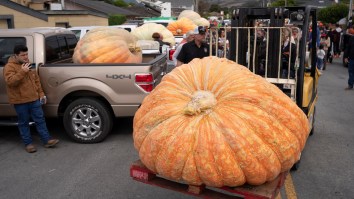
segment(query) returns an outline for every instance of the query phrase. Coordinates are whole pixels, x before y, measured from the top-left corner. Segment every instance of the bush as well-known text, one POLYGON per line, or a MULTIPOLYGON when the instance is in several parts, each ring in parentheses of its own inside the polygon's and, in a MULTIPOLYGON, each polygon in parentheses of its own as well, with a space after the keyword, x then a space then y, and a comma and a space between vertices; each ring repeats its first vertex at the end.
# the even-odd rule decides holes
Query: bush
MULTIPOLYGON (((278 0, 276 1, 275 1, 271 3, 271 7, 280 7, 285 6, 285 0, 278 0)), ((295 0, 287 0, 287 6, 295 6, 296 4, 295 0)))
POLYGON ((122 24, 127 20, 125 15, 113 15, 109 16, 109 21, 108 19, 109 25, 118 25, 122 24))
POLYGON ((318 13, 318 20, 319 20, 325 23, 331 23, 335 24, 336 23, 341 19, 347 17, 349 11, 349 7, 347 5, 343 4, 337 4, 324 8, 320 9, 318 13))

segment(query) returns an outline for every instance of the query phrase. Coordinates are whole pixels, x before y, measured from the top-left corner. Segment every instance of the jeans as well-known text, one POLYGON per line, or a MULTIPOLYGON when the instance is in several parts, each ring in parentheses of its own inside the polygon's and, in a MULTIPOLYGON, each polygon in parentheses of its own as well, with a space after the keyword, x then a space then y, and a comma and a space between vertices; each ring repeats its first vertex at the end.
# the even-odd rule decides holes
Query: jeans
POLYGON ((32 143, 32 141, 29 123, 30 121, 30 116, 35 123, 36 127, 36 128, 40 136, 40 138, 43 144, 46 144, 51 138, 48 131, 45 121, 44 114, 41 106, 40 99, 35 101, 22 104, 15 104, 14 107, 16 111, 18 119, 18 126, 20 133, 22 139, 25 145, 26 146, 32 143))
POLYGON ((317 58, 317 68, 320 70, 324 69, 323 68, 324 63, 324 59, 317 58))
POLYGON ((348 86, 352 88, 353 88, 354 80, 354 59, 350 59, 349 61, 348 68, 349 77, 348 82, 348 86))

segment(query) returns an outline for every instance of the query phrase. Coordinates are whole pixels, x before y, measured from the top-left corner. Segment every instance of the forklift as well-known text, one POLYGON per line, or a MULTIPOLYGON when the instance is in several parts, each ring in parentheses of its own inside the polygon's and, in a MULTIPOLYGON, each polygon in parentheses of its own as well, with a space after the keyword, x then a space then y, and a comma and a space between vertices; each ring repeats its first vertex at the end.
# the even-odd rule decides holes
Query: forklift
MULTIPOLYGON (((307 6, 305 7, 284 7, 250 8, 237 8, 233 10, 231 22, 231 27, 221 27, 228 31, 229 49, 225 49, 228 53, 224 53, 223 56, 244 66, 254 73, 262 76, 269 82, 274 84, 293 100, 303 111, 307 116, 310 128, 309 136, 314 133, 314 128, 316 105, 318 97, 317 90, 320 73, 316 67, 317 58, 316 54, 319 37, 319 30, 317 26, 316 7, 307 6), (262 40, 263 44, 263 49, 260 48, 257 35, 260 31, 264 33, 262 40), (284 52, 286 42, 284 38, 289 35, 287 42, 289 51, 284 52)), ((299 162, 293 166, 292 170, 297 170, 299 166, 299 162)), ((214 50, 211 46, 209 50, 214 50)))

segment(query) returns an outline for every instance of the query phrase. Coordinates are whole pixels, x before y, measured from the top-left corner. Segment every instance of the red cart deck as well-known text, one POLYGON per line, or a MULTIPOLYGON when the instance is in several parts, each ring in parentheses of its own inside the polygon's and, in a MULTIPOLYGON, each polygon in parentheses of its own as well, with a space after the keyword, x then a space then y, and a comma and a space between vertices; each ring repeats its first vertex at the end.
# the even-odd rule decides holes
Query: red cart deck
POLYGON ((207 199, 233 199, 237 198, 256 199, 274 199, 277 195, 284 184, 286 176, 288 172, 284 172, 280 174, 277 178, 270 182, 260 185, 256 186, 248 185, 244 185, 236 187, 222 187, 218 188, 214 187, 207 187, 203 185, 199 186, 189 185, 182 182, 178 182, 167 179, 154 173, 145 167, 140 160, 136 160, 131 166, 130 171, 130 175, 134 180, 148 184, 164 188, 207 199))

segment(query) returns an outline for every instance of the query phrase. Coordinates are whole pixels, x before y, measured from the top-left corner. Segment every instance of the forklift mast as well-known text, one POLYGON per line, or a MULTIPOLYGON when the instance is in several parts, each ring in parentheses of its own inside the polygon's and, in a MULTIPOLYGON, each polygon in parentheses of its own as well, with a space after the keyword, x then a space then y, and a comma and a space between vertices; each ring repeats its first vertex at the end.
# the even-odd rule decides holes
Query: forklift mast
POLYGON ((267 43, 266 64, 266 71, 265 78, 271 79, 276 84, 284 84, 288 82, 294 82, 294 87, 292 95, 299 107, 302 107, 304 73, 311 71, 311 76, 315 76, 316 70, 316 48, 311 48, 311 52, 307 53, 309 37, 309 30, 312 30, 311 39, 311 46, 316 46, 317 37, 318 33, 316 13, 316 8, 308 6, 306 7, 278 7, 256 8, 237 8, 232 12, 230 43, 229 59, 234 61, 244 66, 248 66, 251 71, 255 72, 255 63, 253 58, 253 64, 251 58, 257 56, 252 52, 256 47, 256 31, 259 29, 265 30, 267 43), (296 44, 297 51, 296 54, 296 76, 292 79, 289 74, 287 80, 282 79, 281 75, 282 71, 281 63, 282 43, 282 30, 286 28, 295 28, 301 31, 301 38, 296 44), (260 22, 263 23, 261 27, 256 24, 260 22), (307 56, 311 64, 307 64, 307 56))

